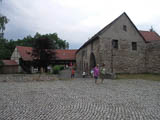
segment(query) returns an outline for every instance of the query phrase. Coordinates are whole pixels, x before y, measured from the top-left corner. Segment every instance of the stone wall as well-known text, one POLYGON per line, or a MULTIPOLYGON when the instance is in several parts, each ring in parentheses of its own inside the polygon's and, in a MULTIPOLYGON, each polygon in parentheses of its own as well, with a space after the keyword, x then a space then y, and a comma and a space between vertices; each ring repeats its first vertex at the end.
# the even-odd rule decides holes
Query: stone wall
POLYGON ((105 63, 108 70, 109 71, 116 73, 143 73, 146 71, 145 64, 145 53, 146 45, 144 40, 140 35, 137 30, 131 22, 127 17, 123 15, 123 16, 119 18, 119 20, 114 23, 111 27, 100 36, 101 40, 101 47, 100 51, 102 51, 101 60, 105 63), (112 44, 112 40, 118 40, 118 49, 113 48, 112 44), (132 42, 136 42, 137 44, 137 50, 132 50, 132 42), (127 29, 125 32, 123 29, 124 24, 125 25, 127 29))
POLYGON ((146 62, 147 72, 150 73, 160 73, 160 41, 154 41, 156 42, 149 43, 147 44, 146 57, 146 62))
POLYGON ((142 73, 146 72, 145 60, 146 58, 145 54, 146 44, 144 40, 140 35, 136 28, 135 27, 127 17, 128 16, 123 15, 108 28, 102 30, 98 37, 80 50, 77 54, 76 60, 77 62, 78 69, 81 68, 80 71, 84 70, 85 63, 88 63, 88 67, 90 67, 91 62, 90 57, 91 53, 93 53, 95 57, 96 61, 96 64, 101 64, 105 63, 107 72, 122 73, 142 73), (112 40, 118 40, 118 49, 114 49, 112 46, 112 40), (136 42, 137 44, 137 50, 132 50, 132 42, 136 42), (124 31, 123 29, 124 24, 128 30, 124 31), (83 53, 87 53, 86 57, 83 56, 83 53))
POLYGON ((56 75, 52 75, 40 74, 42 75, 36 74, 0 74, 0 82, 20 82, 35 81, 47 81, 58 80, 57 76, 56 75))
POLYGON ((100 59, 99 54, 100 56, 99 51, 100 47, 100 43, 99 39, 95 39, 95 40, 86 46, 81 49, 76 55, 76 60, 77 68, 78 72, 80 72, 84 71, 88 73, 89 74, 90 74, 90 70, 91 70, 93 66, 91 66, 91 59, 92 61, 91 56, 92 53, 95 57, 95 64, 100 64, 100 59))

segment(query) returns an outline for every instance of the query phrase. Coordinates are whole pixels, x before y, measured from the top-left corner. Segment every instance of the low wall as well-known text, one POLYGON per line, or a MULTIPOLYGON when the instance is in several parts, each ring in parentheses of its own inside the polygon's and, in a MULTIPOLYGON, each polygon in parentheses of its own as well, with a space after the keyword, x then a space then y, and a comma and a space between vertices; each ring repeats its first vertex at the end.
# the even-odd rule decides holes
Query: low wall
POLYGON ((0 74, 0 82, 20 82, 35 81, 47 81, 58 80, 58 77, 56 75, 52 75, 40 74, 42 75, 38 74, 0 74))

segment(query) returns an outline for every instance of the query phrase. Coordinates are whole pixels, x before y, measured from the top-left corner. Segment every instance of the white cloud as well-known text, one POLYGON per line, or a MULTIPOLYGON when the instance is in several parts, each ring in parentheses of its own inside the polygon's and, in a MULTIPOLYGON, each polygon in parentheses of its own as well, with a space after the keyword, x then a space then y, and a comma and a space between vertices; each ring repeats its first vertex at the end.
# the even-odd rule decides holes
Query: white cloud
MULTIPOLYGON (((59 36, 63 39, 67 40, 73 48, 79 46, 78 48, 90 37, 91 37, 102 28, 108 24, 124 12, 126 12, 136 26, 140 29, 144 29, 148 30, 152 26, 160 34, 160 24, 159 26, 160 17, 159 10, 160 12, 159 4, 159 0, 151 0, 153 1, 145 0, 133 0, 135 1, 123 0, 119 1, 115 0, 110 1, 106 0, 11 0, 3 1, 3 7, 2 11, 9 17, 10 21, 7 27, 11 26, 16 25, 17 30, 20 28, 18 32, 21 34, 22 27, 26 31, 32 31, 27 34, 32 34, 36 32, 45 33, 50 33, 57 32, 59 36)), ((11 33, 11 31, 15 33, 14 28, 9 28, 11 33)))

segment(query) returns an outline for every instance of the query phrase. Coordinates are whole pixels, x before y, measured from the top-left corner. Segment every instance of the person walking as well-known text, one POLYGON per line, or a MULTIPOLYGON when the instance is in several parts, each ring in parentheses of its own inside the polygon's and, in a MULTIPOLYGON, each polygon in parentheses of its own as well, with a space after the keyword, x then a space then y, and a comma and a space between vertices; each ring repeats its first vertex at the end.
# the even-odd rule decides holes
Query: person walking
POLYGON ((94 77, 93 73, 94 75, 94 68, 92 68, 90 72, 91 77, 92 79, 94 77))
POLYGON ((100 67, 100 73, 101 83, 103 83, 105 76, 106 72, 105 65, 103 62, 101 69, 100 67))
POLYGON ((71 78, 74 78, 75 76, 75 72, 74 68, 72 68, 71 73, 71 78))
POLYGON ((94 70, 93 76, 94 74, 95 83, 97 83, 97 81, 99 74, 99 65, 97 64, 94 69, 93 72, 94 70))

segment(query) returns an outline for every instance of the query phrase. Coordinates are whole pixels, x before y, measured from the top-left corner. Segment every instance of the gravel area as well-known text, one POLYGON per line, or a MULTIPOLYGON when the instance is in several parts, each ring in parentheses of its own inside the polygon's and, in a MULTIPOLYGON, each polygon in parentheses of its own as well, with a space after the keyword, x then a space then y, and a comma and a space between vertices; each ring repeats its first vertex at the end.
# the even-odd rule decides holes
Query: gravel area
POLYGON ((30 82, 0 82, 0 120, 160 120, 160 82, 156 81, 138 80, 112 80, 106 79, 103 84, 95 84, 93 79, 89 78, 81 79, 83 78, 76 78, 72 80, 58 80, 52 81, 30 82))

